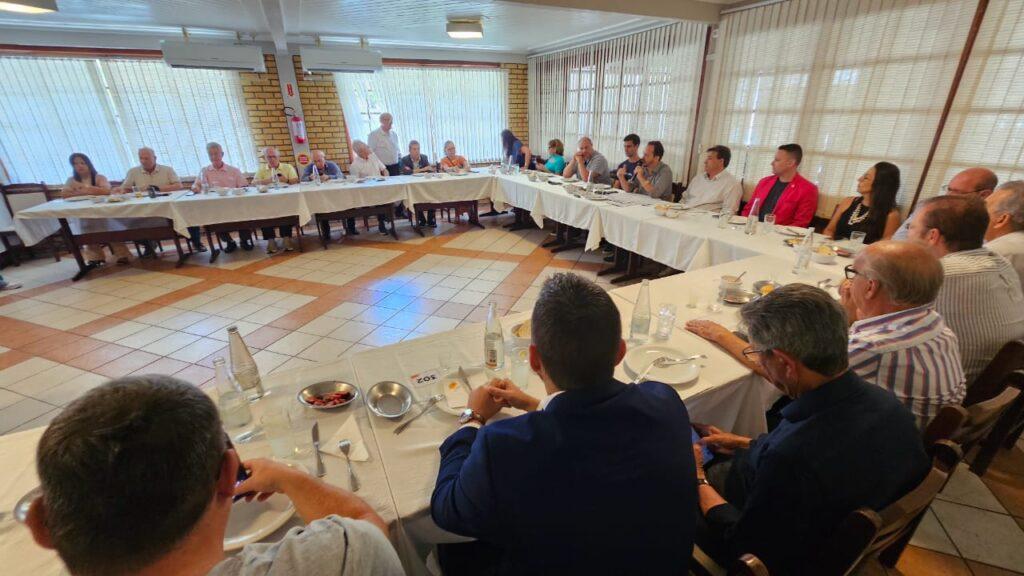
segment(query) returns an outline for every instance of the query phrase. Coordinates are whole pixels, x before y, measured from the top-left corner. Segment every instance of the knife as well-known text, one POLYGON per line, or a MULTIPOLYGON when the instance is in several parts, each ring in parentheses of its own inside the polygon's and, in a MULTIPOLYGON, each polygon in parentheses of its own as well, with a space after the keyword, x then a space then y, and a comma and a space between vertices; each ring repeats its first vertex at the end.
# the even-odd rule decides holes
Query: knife
POLYGON ((322 458, 320 451, 320 443, 318 422, 314 422, 312 429, 312 438, 315 456, 316 456, 316 475, 319 477, 323 477, 326 473, 322 458))
POLYGON ((472 390, 468 377, 464 370, 460 365, 458 369, 458 373, 459 377, 468 389, 472 390))

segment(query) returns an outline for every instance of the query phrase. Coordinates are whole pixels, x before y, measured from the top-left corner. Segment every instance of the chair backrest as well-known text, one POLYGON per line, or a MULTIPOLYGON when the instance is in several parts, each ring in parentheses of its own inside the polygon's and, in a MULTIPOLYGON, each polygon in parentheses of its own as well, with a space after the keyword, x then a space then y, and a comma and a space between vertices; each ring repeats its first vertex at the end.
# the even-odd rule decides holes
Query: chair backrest
POLYGON ((816 573, 824 575, 846 575, 852 573, 862 560, 884 553, 888 547, 905 545, 908 535, 917 525, 924 512, 945 485, 949 477, 962 458, 961 450, 957 444, 948 440, 940 440, 933 449, 933 466, 924 479, 911 491, 879 512, 864 508, 856 510, 847 517, 819 553, 816 573))
POLYGON ((980 440, 986 436, 1006 410, 1018 397, 1024 384, 1024 374, 1017 372, 1006 378, 1007 383, 1016 381, 1013 387, 1008 386, 997 396, 974 404, 966 408, 968 416, 965 425, 955 438, 967 452, 980 440))
POLYGON ((954 440, 969 417, 968 410, 960 405, 953 404, 943 406, 922 433, 925 449, 930 452, 939 440, 954 440))
POLYGON ((1009 342, 1002 347, 985 369, 968 388, 966 397, 962 403, 966 408, 983 401, 994 398, 1003 393, 1008 383, 1007 378, 1013 373, 1020 370, 1024 370, 1024 341, 1016 340, 1009 342))
POLYGON ((729 568, 728 576, 771 576, 765 564, 752 554, 744 554, 729 568))
POLYGON ((2 186, 2 192, 5 203, 12 216, 16 215, 19 211, 44 203, 50 200, 55 192, 44 183, 33 184, 13 184, 2 186))
POLYGON ((678 203, 681 199, 683 194, 687 187, 681 183, 675 182, 672 185, 672 201, 678 203))

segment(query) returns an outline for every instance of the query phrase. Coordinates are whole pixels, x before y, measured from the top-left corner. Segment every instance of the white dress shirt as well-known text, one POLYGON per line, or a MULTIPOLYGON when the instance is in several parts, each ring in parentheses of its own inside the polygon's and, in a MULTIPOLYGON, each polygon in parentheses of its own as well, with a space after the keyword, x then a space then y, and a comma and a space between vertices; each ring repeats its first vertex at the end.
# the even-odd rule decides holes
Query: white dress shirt
POLYGON ((740 182, 728 170, 724 170, 711 179, 706 172, 702 172, 691 180, 687 189, 683 194, 682 201, 688 208, 700 208, 712 211, 718 211, 725 207, 729 207, 734 214, 737 210, 743 194, 740 182))
POLYGON ((986 247, 999 254, 1008 260, 1016 271, 1023 287, 1024 285, 1024 231, 1017 231, 996 238, 986 243, 986 247))
POLYGON ((372 151, 365 160, 357 154, 352 161, 349 166, 350 175, 356 178, 373 177, 377 177, 382 175, 382 170, 386 175, 386 167, 376 155, 372 151))
POLYGON ((397 134, 393 129, 385 133, 380 127, 369 134, 368 141, 368 145, 376 156, 386 165, 391 165, 399 163, 401 156, 398 143, 397 134))

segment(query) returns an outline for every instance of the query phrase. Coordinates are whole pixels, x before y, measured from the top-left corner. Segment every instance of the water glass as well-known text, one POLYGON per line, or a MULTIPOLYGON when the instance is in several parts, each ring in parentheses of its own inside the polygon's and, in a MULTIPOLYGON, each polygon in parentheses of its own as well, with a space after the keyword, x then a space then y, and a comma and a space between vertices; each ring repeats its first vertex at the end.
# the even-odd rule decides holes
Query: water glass
POLYGON ((529 347, 513 347, 510 353, 510 378, 514 384, 524 391, 528 388, 530 375, 532 371, 529 362, 529 347))
POLYGON ((693 289, 689 289, 687 292, 687 308, 693 309, 698 307, 698 295, 697 291, 693 289))
POLYGON ((860 231, 855 231, 850 233, 850 239, 851 243, 858 244, 863 244, 866 238, 866 232, 860 231))
POLYGON ((265 434, 270 444, 273 455, 280 459, 300 459, 305 458, 312 454, 311 422, 297 413, 293 414, 286 406, 272 407, 262 416, 260 421, 265 434))
POLYGON ((723 229, 728 226, 728 222, 732 215, 732 211, 727 208, 722 208, 719 213, 718 228, 723 229))
POLYGON ((677 310, 676 305, 669 303, 662 303, 659 308, 657 329, 655 333, 655 338, 659 340, 669 340, 675 323, 677 310))
POLYGON ((449 348, 438 353, 438 371, 441 377, 445 376, 451 372, 452 357, 452 353, 449 348))
POLYGON ((762 232, 764 234, 768 234, 775 231, 776 214, 766 214, 763 221, 762 232))

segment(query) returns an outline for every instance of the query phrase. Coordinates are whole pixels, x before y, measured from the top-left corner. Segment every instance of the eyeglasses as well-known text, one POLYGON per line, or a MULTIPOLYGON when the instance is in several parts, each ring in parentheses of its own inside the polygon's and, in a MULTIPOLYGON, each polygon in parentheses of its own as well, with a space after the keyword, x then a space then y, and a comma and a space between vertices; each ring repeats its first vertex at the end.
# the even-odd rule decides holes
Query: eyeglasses
POLYGON ((844 267, 844 271, 846 279, 851 280, 856 276, 861 274, 861 272, 857 271, 852 264, 844 267))
POLYGON ((741 351, 745 358, 754 363, 760 363, 763 355, 770 353, 771 349, 769 348, 755 348, 751 346, 741 351))
POLYGON ((952 193, 955 194, 976 194, 989 189, 987 188, 982 188, 974 190, 965 190, 953 188, 948 184, 945 184, 940 187, 941 192, 944 194, 952 193))

